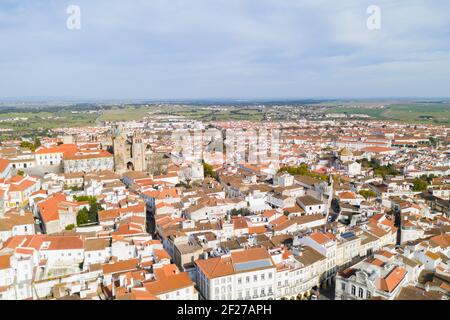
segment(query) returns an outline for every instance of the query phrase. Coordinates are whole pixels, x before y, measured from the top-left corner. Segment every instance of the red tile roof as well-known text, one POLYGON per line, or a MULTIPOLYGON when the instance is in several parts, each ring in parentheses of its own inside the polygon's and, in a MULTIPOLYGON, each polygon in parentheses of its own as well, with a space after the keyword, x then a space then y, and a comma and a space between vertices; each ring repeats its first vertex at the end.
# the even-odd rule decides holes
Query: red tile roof
POLYGON ((388 275, 384 278, 379 279, 378 284, 378 289, 383 291, 390 292, 394 291, 406 275, 407 271, 404 268, 396 266, 388 275))
POLYGON ((63 250, 84 249, 84 242, 82 237, 78 236, 62 236, 40 235, 33 235, 31 236, 14 236, 8 239, 4 244, 3 248, 8 248, 12 249, 21 248, 31 248, 35 249, 39 251, 63 250))
POLYGON ((8 167, 10 163, 8 160, 1 158, 0 159, 0 172, 1 172, 5 171, 8 167))

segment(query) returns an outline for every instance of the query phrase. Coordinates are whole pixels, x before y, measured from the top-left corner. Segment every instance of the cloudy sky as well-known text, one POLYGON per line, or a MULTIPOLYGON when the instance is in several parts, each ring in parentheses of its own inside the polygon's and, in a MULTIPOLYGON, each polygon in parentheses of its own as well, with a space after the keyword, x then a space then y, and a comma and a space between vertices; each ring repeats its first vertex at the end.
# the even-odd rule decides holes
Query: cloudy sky
POLYGON ((155 99, 214 98, 338 98, 399 97, 450 97, 450 0, 159 0, 0 0, 0 98, 43 96, 85 98, 151 98, 155 99), (367 6, 376 4, 381 8, 381 30, 370 31, 367 27, 367 6), (81 30, 70 30, 65 26, 69 16, 66 12, 68 5, 78 5, 81 10, 81 30))

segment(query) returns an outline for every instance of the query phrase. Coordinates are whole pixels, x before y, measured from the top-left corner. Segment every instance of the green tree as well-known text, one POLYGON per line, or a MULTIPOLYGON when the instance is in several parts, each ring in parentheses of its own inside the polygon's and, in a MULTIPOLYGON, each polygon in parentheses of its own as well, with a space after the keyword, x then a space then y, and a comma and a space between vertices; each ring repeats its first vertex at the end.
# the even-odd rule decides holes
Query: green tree
POLYGON ((22 141, 20 145, 21 148, 24 148, 29 149, 34 152, 36 148, 35 147, 33 143, 26 141, 22 141))
POLYGON ((214 178, 216 178, 216 174, 214 170, 213 169, 212 165, 209 164, 205 162, 203 164, 204 176, 214 178))
POLYGON ((369 161, 368 159, 357 160, 363 167, 368 168, 372 168, 376 176, 379 176, 384 178, 388 175, 398 175, 401 173, 391 164, 386 165, 388 166, 381 166, 378 162, 373 159, 369 161))
POLYGON ((98 222, 98 211, 102 209, 102 208, 99 203, 94 203, 96 204, 91 205, 88 213, 88 217, 90 222, 98 222))
POLYGON ((98 202, 96 197, 94 196, 74 196, 74 199, 78 202, 88 202, 90 206, 89 210, 85 210, 87 211, 88 222, 89 222, 93 223, 98 222, 98 212, 103 209, 102 208, 100 204, 98 202))
POLYGON ((429 139, 429 143, 432 145, 430 146, 437 147, 439 140, 438 138, 434 137, 430 137, 429 139))
POLYGON ((431 184, 433 179, 437 177, 438 176, 433 175, 435 174, 431 174, 429 175, 424 175, 420 176, 420 179, 426 181, 427 181, 428 184, 431 184))
POLYGON ((69 231, 74 229, 75 227, 75 225, 73 224, 69 224, 71 225, 67 225, 65 228, 65 230, 68 230, 69 231))
POLYGON ((320 174, 314 173, 310 171, 307 164, 302 164, 299 166, 289 166, 281 168, 278 171, 279 173, 284 172, 286 172, 292 175, 300 175, 307 176, 325 181, 328 181, 328 175, 324 174, 320 174))
POLYGON ((302 164, 299 166, 290 166, 284 167, 279 169, 278 172, 286 172, 292 175, 306 175, 310 172, 307 165, 306 164, 302 164))
POLYGON ((25 171, 19 170, 18 169, 17 175, 22 176, 24 176, 25 173, 23 172, 25 171))
POLYGON ((91 206, 97 204, 97 198, 94 196, 73 196, 74 200, 78 202, 88 202, 91 206))
POLYGON ((428 187, 428 186, 427 182, 421 179, 417 178, 416 178, 413 183, 413 187, 412 190, 418 192, 426 191, 428 187))
POLYGON ((360 190, 359 193, 362 197, 363 196, 366 200, 370 198, 375 198, 377 194, 372 190, 360 190))
POLYGON ((80 226, 88 223, 89 221, 89 213, 88 209, 84 208, 83 208, 78 212, 77 217, 77 226, 80 226))
POLYGON ((37 136, 34 140, 34 145, 35 149, 41 146, 41 142, 39 138, 37 136))
POLYGON ((249 209, 247 208, 243 208, 239 209, 233 209, 230 211, 230 215, 233 216, 239 216, 237 215, 246 216, 251 215, 251 213, 249 209))
POLYGON ((39 138, 36 137, 33 143, 28 141, 23 141, 21 142, 20 147, 24 148, 29 149, 34 152, 40 145, 41 147, 41 143, 39 139, 39 138))

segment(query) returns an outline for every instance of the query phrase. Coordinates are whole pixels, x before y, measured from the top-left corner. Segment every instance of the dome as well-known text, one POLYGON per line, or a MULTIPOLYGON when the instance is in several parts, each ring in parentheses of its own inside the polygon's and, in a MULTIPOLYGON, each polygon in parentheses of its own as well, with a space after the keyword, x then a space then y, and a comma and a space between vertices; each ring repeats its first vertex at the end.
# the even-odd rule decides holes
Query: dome
POLYGON ((345 148, 343 148, 339 153, 340 156, 353 156, 353 154, 349 149, 345 148))

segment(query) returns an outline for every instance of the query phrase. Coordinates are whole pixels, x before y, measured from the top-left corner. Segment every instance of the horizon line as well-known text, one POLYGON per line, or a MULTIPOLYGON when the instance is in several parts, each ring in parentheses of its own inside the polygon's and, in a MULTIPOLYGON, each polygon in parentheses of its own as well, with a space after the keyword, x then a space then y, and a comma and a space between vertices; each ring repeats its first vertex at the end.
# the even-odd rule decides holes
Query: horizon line
POLYGON ((29 97, 16 97, 0 98, 0 103, 8 103, 57 102, 125 102, 131 102, 135 101, 144 102, 193 102, 197 101, 212 102, 278 102, 315 101, 379 101, 400 100, 421 101, 419 100, 435 101, 450 100, 450 97, 400 97, 402 96, 394 97, 301 97, 293 98, 289 97, 285 98, 279 97, 256 97, 252 98, 234 97, 213 97, 191 98, 92 98, 70 97, 44 96, 31 96, 29 97))

